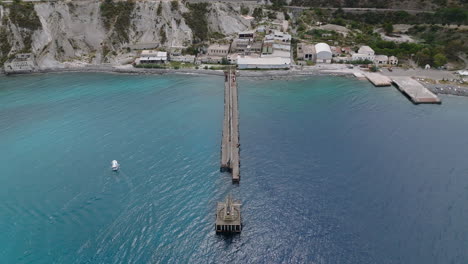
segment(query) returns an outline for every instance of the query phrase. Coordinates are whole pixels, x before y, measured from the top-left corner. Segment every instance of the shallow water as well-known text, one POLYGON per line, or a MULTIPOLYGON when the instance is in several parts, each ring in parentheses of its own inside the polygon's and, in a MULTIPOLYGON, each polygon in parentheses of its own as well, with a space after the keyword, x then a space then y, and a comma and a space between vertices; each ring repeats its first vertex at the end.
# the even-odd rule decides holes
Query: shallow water
POLYGON ((239 79, 241 158, 241 184, 232 185, 228 174, 219 172, 221 132, 223 109, 223 78, 211 76, 143 76, 104 74, 47 74, 0 78, 0 263, 347 263, 463 263, 468 261, 468 173, 467 98, 442 96, 443 105, 413 105, 394 88, 374 88, 366 82, 337 77, 318 77, 288 80, 239 79), (214 231, 214 207, 230 192, 243 201, 243 234, 233 237, 217 236, 214 231), (122 165, 120 173, 110 172, 111 159, 118 159, 122 165))

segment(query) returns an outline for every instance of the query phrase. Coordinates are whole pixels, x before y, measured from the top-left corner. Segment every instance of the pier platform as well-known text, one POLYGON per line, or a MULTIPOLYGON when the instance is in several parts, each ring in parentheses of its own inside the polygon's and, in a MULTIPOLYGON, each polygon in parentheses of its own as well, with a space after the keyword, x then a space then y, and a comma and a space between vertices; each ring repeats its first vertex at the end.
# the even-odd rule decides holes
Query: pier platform
POLYGON ((240 233, 242 229, 241 220, 241 213, 240 209, 241 203, 238 201, 234 201, 229 194, 225 202, 218 202, 217 206, 216 215, 216 220, 215 229, 217 233, 240 233))
POLYGON ((240 182, 240 157, 239 130, 238 107, 238 99, 236 73, 235 70, 231 69, 225 72, 224 112, 223 127, 221 150, 221 162, 220 171, 228 171, 232 173, 232 182, 240 182))
POLYGON ((387 86, 391 86, 392 82, 392 80, 388 77, 378 73, 372 73, 368 72, 370 73, 364 73, 365 77, 375 86, 378 87, 387 86))
POLYGON ((415 104, 420 104, 424 103, 429 104, 440 104, 441 100, 434 94, 417 81, 409 77, 399 77, 393 76, 392 80, 396 87, 403 93, 415 104))

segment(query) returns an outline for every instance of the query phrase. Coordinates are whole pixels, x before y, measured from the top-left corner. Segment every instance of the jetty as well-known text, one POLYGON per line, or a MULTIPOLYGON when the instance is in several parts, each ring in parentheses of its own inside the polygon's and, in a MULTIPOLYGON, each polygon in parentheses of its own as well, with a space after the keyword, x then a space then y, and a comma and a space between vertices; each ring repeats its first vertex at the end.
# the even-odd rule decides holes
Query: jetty
POLYGON ((391 86, 392 82, 392 80, 388 77, 378 73, 370 73, 370 72, 364 74, 367 79, 375 86, 378 87, 387 86, 391 86))
POLYGON ((417 81, 409 77, 392 77, 392 80, 396 87, 403 93, 415 104, 420 104, 424 103, 429 104, 440 104, 441 100, 434 94, 417 81))
POLYGON ((225 202, 218 202, 217 206, 216 217, 216 221, 215 228, 217 233, 240 233, 242 229, 241 222, 241 213, 240 209, 241 203, 232 199, 231 195, 228 195, 225 202))
POLYGON ((224 106, 224 111, 223 128, 221 148, 221 162, 220 171, 228 171, 232 173, 232 182, 239 182, 240 178, 240 167, 239 160, 240 150, 239 137, 238 114, 238 98, 236 76, 235 70, 231 69, 224 72, 225 76, 224 106))

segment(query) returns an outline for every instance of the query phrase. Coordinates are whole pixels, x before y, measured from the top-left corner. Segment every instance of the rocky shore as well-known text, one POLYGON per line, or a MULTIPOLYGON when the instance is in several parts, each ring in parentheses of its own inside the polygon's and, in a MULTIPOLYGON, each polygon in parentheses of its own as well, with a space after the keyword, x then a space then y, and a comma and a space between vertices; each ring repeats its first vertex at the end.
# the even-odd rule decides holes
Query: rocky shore
POLYGON ((424 84, 424 86, 434 93, 439 94, 450 95, 463 96, 467 96, 468 98, 468 87, 462 86, 453 85, 445 84, 424 84))

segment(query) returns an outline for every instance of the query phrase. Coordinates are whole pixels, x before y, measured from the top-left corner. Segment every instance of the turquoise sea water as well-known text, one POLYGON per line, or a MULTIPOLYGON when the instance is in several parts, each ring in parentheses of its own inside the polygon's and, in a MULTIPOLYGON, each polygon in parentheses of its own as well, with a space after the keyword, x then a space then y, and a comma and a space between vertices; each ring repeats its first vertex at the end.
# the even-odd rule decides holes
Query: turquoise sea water
POLYGON ((143 76, 77 73, 0 77, 0 259, 0 263, 462 263, 468 262, 468 99, 444 96, 442 105, 413 105, 394 88, 374 88, 366 82, 336 77, 320 77, 286 80, 239 79, 241 158, 241 184, 232 186, 229 174, 219 173, 221 131, 223 111, 223 78, 208 76, 143 76), (230 237, 216 235, 214 231, 215 202, 222 200, 230 192, 242 201, 244 230, 241 235, 230 237), (109 168, 111 159, 118 159, 122 165, 120 173, 112 173, 109 168))

